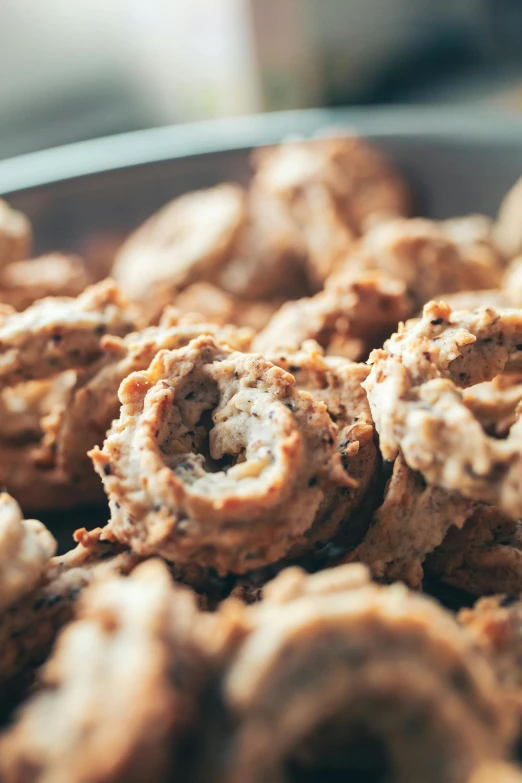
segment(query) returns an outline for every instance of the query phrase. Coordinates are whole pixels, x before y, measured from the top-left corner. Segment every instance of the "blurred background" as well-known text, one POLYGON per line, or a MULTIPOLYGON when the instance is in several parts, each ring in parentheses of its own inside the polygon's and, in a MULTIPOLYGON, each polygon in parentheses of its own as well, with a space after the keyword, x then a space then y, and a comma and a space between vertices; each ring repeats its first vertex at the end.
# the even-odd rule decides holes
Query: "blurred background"
POLYGON ((0 0, 0 158, 60 144, 130 130, 199 119, 285 109, 352 104, 432 102, 484 102, 522 108, 522 0, 0 0))

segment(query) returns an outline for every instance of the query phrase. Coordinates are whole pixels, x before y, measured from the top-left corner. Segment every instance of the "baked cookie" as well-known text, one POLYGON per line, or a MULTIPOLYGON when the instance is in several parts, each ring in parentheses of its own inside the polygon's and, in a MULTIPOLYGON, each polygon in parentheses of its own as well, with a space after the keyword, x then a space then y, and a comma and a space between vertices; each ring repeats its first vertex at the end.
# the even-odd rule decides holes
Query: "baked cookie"
POLYGON ((301 543, 313 524, 329 487, 356 485, 345 471, 337 447, 338 429, 329 416, 325 404, 298 390, 293 377, 259 355, 237 352, 204 335, 178 350, 158 352, 148 370, 130 374, 120 387, 121 413, 109 432, 102 449, 94 449, 90 454, 108 495, 111 509, 110 532, 119 540, 140 554, 158 554, 179 564, 194 562, 216 569, 220 574, 231 572, 241 573, 277 560, 301 543))

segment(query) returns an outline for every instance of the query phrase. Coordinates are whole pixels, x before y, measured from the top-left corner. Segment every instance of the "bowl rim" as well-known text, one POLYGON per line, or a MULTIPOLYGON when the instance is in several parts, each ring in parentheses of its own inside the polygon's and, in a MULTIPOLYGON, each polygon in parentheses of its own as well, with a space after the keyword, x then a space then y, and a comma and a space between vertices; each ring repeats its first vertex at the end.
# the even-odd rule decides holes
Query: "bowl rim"
POLYGON ((322 130, 340 127, 345 131, 349 128, 370 138, 406 139, 419 142, 435 141, 457 145, 522 146, 522 114, 495 107, 475 107, 409 105, 390 107, 386 106, 310 109, 277 112, 200 121, 127 132, 61 146, 17 156, 0 161, 0 194, 5 195, 92 175, 175 159, 240 150, 276 143, 287 137, 308 136, 322 130))

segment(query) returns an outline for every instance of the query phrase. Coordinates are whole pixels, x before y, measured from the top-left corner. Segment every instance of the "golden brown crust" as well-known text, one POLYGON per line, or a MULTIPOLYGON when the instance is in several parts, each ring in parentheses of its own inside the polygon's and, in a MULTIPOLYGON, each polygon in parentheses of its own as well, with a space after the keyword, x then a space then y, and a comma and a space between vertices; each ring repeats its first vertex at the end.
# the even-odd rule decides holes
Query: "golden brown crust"
POLYGON ((349 486, 353 483, 344 470, 336 446, 338 429, 329 416, 324 403, 315 402, 309 394, 296 390, 294 378, 260 356, 234 352, 207 336, 192 341, 185 349, 159 352, 147 371, 130 375, 120 386, 121 418, 115 421, 102 450, 94 449, 91 456, 109 497, 111 509, 110 533, 142 555, 156 553, 179 564, 194 562, 217 569, 218 573, 243 572, 279 559, 300 542, 313 523, 327 488, 333 484, 349 486))
POLYGON ((13 262, 16 262, 28 258, 31 252, 32 240, 32 232, 30 224, 26 216, 22 213, 13 209, 4 201, 0 198, 0 269, 13 262))
POLYGON ((0 275, 0 300, 11 305, 18 311, 24 310, 37 300, 50 296, 71 297, 77 296, 83 292, 90 282, 86 267, 81 258, 77 256, 54 253, 33 259, 14 262, 2 269, 0 275))
MULTIPOLYGON (((242 626, 244 638, 230 650, 219 696, 225 712, 209 717, 217 732, 223 724, 233 727, 231 733, 220 731, 215 754, 204 758, 208 746, 202 748, 204 770, 212 769, 217 780, 230 783, 301 779, 333 769, 349 778, 357 772, 358 750, 366 738, 376 741, 367 747, 385 766, 369 768, 390 780, 459 783, 481 763, 506 757, 515 729, 512 713, 498 691, 496 679, 480 653, 474 651, 454 619, 431 600, 408 591, 401 585, 385 588, 369 583, 364 567, 352 564, 307 577, 300 569, 287 569, 265 589, 265 601, 243 610, 242 626)), ((221 614, 232 613, 232 607, 222 607, 221 614)))
POLYGON ((380 273, 369 272, 360 274, 339 276, 328 281, 325 289, 311 298, 307 298, 285 303, 253 341, 253 348, 261 352, 284 350, 291 352, 298 350, 306 340, 312 339, 318 342, 328 353, 353 359, 366 358, 371 348, 377 345, 396 328, 397 324, 412 313, 412 304, 403 282, 380 273))
POLYGON ((0 773, 5 780, 125 783, 147 780, 156 781, 168 779, 180 742, 195 720, 197 694, 202 670, 202 658, 191 638, 191 628, 198 611, 189 592, 174 588, 164 565, 157 561, 140 565, 129 578, 114 577, 89 587, 80 600, 76 619, 61 634, 52 655, 41 672, 39 691, 22 709, 15 724, 0 741, 0 773))
POLYGON ((427 482, 460 492, 467 497, 494 505, 515 518, 522 515, 522 495, 519 490, 520 453, 518 421, 513 427, 507 439, 500 441, 487 435, 479 422, 463 402, 461 388, 490 380, 504 371, 518 371, 522 364, 522 314, 516 310, 496 311, 492 308, 453 312, 446 304, 433 302, 424 307, 423 317, 406 325, 386 343, 383 350, 376 351, 371 355, 372 370, 365 384, 379 437, 384 459, 394 459, 400 448, 408 465, 422 473, 427 482))

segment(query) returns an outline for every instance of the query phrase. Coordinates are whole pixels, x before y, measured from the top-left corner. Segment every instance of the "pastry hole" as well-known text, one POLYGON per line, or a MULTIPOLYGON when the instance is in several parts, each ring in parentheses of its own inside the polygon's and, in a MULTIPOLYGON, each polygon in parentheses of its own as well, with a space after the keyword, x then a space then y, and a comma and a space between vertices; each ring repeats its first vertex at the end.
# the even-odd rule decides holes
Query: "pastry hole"
MULTIPOLYGON (((201 378, 196 378, 189 375, 184 383, 180 385, 173 400, 166 397, 162 412, 161 421, 156 437, 166 465, 178 473, 182 473, 188 481, 189 473, 195 472, 201 477, 203 473, 212 474, 226 472, 232 468, 247 461, 246 444, 234 443, 232 448, 219 458, 214 458, 211 453, 211 434, 215 426, 214 413, 220 401, 220 393, 217 384, 205 378, 203 384, 201 378)), ((220 424, 226 423, 228 417, 221 417, 220 424)))
POLYGON ((387 783, 391 778, 391 768, 385 745, 378 737, 373 736, 364 728, 350 727, 348 735, 338 723, 332 721, 326 723, 309 738, 308 758, 294 758, 287 762, 285 772, 285 783, 314 783, 319 780, 323 783, 344 783, 349 780, 355 783, 387 783))

